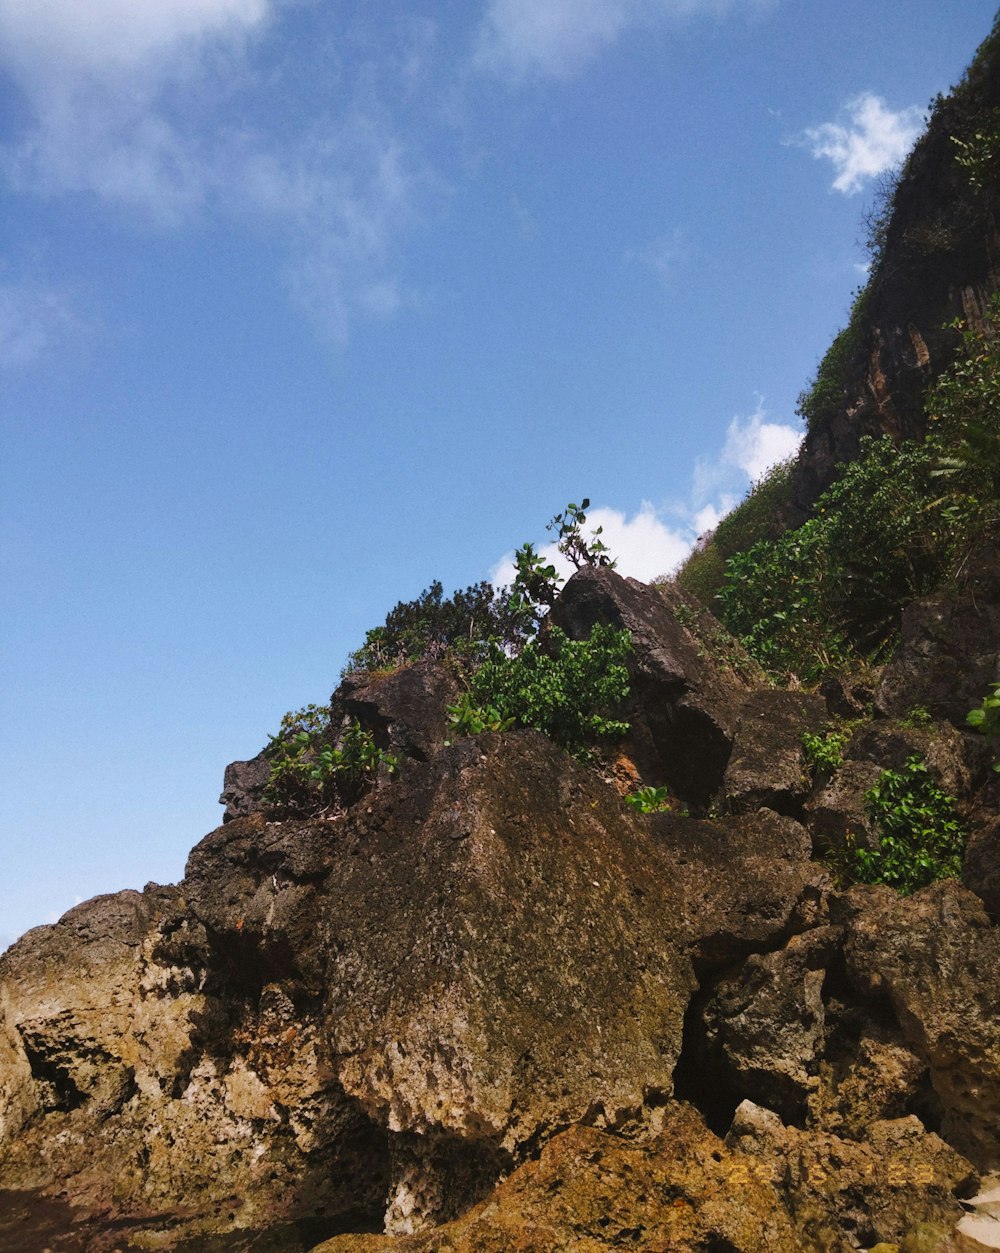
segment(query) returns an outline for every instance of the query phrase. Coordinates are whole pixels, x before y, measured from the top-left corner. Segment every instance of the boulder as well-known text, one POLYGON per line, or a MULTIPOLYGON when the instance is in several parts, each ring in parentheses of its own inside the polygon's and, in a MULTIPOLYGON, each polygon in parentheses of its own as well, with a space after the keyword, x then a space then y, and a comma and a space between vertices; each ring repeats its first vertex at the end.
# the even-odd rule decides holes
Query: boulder
POLYGON ((723 805, 731 813, 747 813, 764 807, 801 819, 803 803, 811 788, 811 781, 803 758, 802 737, 805 732, 817 733, 828 720, 826 701, 821 696, 803 692, 763 689, 749 695, 740 707, 732 751, 724 776, 723 805))
POLYGON ((826 926, 795 936, 779 951, 751 955, 737 971, 717 981, 702 1013, 707 1048, 723 1067, 729 1087, 780 1113, 787 1122, 803 1120, 808 1099, 818 1086, 818 1071, 826 1040, 826 1014, 822 992, 827 969, 840 939, 839 929, 826 926))
POLYGON ((766 809, 755 814, 698 820, 660 813, 647 818, 661 848, 672 883, 682 905, 685 934, 698 977, 743 959, 751 952, 780 946, 789 935, 822 921, 824 896, 831 886, 827 871, 811 861, 811 843, 807 831, 795 821, 766 809))
POLYGON ((777 1186, 740 1153, 731 1151, 707 1129, 692 1107, 672 1102, 658 1111, 659 1132, 644 1142, 633 1143, 588 1127, 574 1126, 551 1139, 537 1160, 522 1165, 486 1200, 459 1220, 429 1233, 395 1240, 366 1236, 342 1236, 320 1246, 314 1253, 376 1253, 377 1249, 405 1253, 549 1253, 597 1253, 625 1248, 652 1253, 695 1253, 712 1248, 733 1253, 767 1253, 779 1249, 804 1249, 777 1186))
POLYGON ((942 1111, 941 1135, 981 1169, 995 1169, 1000 1160, 1000 929, 992 926, 978 898, 952 880, 942 880, 905 899, 887 887, 854 887, 834 904, 836 913, 847 925, 845 952, 847 977, 858 995, 890 1004, 907 1046, 926 1064, 942 1111))
POLYGON ((932 716, 962 726, 968 711, 979 704, 992 682, 1000 681, 1000 549, 989 543, 970 556, 958 586, 911 604, 903 611, 901 641, 890 663, 885 667, 876 692, 876 705, 882 712, 903 718, 914 705, 926 708, 932 716))
POLYGON ((262 751, 252 759, 232 762, 225 767, 223 789, 218 802, 226 806, 222 822, 229 822, 258 811, 262 808, 262 796, 271 775, 271 763, 262 751))
POLYGON ((609 568, 583 567, 567 582, 548 619, 574 639, 587 638, 597 622, 630 630, 634 649, 629 665, 631 693, 621 714, 631 723, 629 749, 644 778, 655 784, 666 783, 674 793, 692 804, 706 805, 720 787, 729 757, 740 707, 749 685, 734 668, 714 664, 707 650, 685 624, 695 613, 681 591, 672 585, 660 588, 623 578, 609 568))
POLYGON ((267 823, 261 813, 227 823, 194 849, 181 886, 98 899, 22 939, 1 960, 0 1189, 38 1197, 31 1213, 56 1194, 71 1201, 75 1223, 102 1251, 123 1223, 156 1248, 226 1236, 232 1249, 252 1247, 256 1232, 288 1229, 297 1241, 308 1227, 314 1241, 341 1230, 410 1230, 460 1214, 556 1129, 577 1121, 610 1128, 645 1119, 646 1102, 670 1093, 693 976, 680 934, 682 910, 654 836, 609 787, 534 732, 460 742, 337 819, 267 823))
POLYGON ((447 707, 458 699, 461 689, 452 671, 442 662, 427 659, 404 665, 386 674, 374 674, 359 670, 349 674, 331 696, 331 723, 335 728, 355 718, 363 728, 372 732, 378 746, 394 755, 404 764, 407 760, 426 761, 442 746, 449 735, 447 707))
POLYGON ((819 855, 841 856, 852 843, 862 847, 878 847, 877 825, 868 816, 865 795, 876 784, 882 768, 873 762, 847 760, 831 775, 820 781, 805 805, 805 816, 812 834, 813 846, 819 855))
POLYGON ((962 865, 962 883, 979 897, 994 923, 1000 923, 1000 816, 986 818, 973 826, 967 844, 962 865))
POLYGON ((826 1250, 839 1253, 884 1242, 895 1246, 919 1226, 931 1224, 945 1234, 964 1214, 958 1198, 973 1193, 979 1178, 971 1164, 935 1134, 927 1132, 916 1116, 872 1123, 860 1141, 845 1140, 830 1134, 785 1126, 776 1113, 746 1100, 738 1109, 725 1141, 728 1148, 747 1157, 755 1176, 774 1185, 794 1215, 800 1243, 791 1247, 826 1250))

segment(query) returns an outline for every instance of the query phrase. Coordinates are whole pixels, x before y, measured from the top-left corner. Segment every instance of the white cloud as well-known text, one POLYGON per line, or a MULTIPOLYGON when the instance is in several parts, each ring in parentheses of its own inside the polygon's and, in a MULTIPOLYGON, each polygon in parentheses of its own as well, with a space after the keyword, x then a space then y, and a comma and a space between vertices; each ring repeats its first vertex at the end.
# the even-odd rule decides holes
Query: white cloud
POLYGON ((866 181, 896 166, 905 158, 924 126, 924 115, 920 108, 912 107, 895 112, 887 108, 883 99, 869 92, 849 101, 846 108, 848 123, 830 122, 805 130, 804 141, 816 159, 829 159, 833 164, 835 175, 832 188, 846 195, 859 192, 866 181))
POLYGON ((260 25, 268 15, 269 0, 76 0, 0 0, 0 56, 22 77, 35 83, 66 79, 67 75, 119 72, 139 68, 148 73, 152 63, 181 45, 221 35, 231 37, 260 25))
MULTIPOLYGON (((614 43, 628 28, 669 18, 679 18, 703 13, 719 14, 737 5, 741 0, 490 0, 481 32, 476 61, 479 68, 516 80, 530 74, 564 79, 580 69, 606 47, 614 43)), ((762 7, 768 0, 749 0, 751 7, 762 7)))
POLYGON ((794 427, 780 423, 767 421, 762 401, 759 396, 755 411, 746 417, 735 416, 729 424, 723 448, 715 458, 701 458, 696 464, 693 479, 693 495, 696 506, 702 508, 710 504, 722 514, 731 508, 743 491, 776 464, 796 454, 803 437, 802 432, 794 427))
MULTIPOLYGON (((588 509, 583 530, 588 537, 599 527, 603 528, 601 538, 617 563, 616 568, 621 575, 648 581, 673 569, 689 551, 692 537, 684 530, 675 529, 664 522, 649 502, 643 502, 639 512, 629 518, 623 512, 606 507, 588 509)), ((515 576, 514 553, 506 553, 494 567, 489 580, 496 586, 510 586, 515 576)), ((556 542, 541 546, 539 553, 546 561, 552 563, 563 578, 568 578, 574 571, 574 567, 558 550, 556 542)))
POLYGON ((0 368, 12 368, 28 366, 57 347, 78 322, 68 293, 31 282, 0 283, 0 368))
POLYGON ((388 91, 410 91, 419 69, 412 56, 402 86, 396 62, 359 64, 354 76, 339 83, 339 104, 316 109, 308 122, 289 136, 280 109, 269 115, 260 96, 274 84, 251 57, 250 37, 271 34, 280 57, 279 26, 274 21, 278 0, 11 0, 0 0, 0 60, 23 91, 29 122, 0 152, 0 182, 24 195, 85 197, 98 206, 128 211, 136 224, 173 229, 197 220, 239 224, 248 231, 264 233, 285 252, 284 274, 291 296, 326 336, 342 344, 358 320, 391 318, 408 298, 398 276, 397 240, 412 219, 415 203, 434 185, 400 141, 379 99, 379 83, 388 91))

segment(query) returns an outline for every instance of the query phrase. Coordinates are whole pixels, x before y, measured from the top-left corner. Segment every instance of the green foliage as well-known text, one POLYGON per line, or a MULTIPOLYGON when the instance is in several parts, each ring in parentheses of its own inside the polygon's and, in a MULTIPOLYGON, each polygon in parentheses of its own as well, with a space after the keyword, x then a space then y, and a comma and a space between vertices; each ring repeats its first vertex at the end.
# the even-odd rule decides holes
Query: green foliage
POLYGON ((457 703, 447 707, 450 728, 457 735, 473 735, 485 732, 502 732, 514 725, 515 719, 511 717, 504 717, 496 707, 489 704, 481 705, 477 703, 469 692, 463 692, 457 703))
POLYGON ((608 547, 601 541, 602 527, 597 527, 588 538, 583 535, 582 527, 586 522, 586 511, 590 505, 589 499, 584 498, 580 506, 570 502, 563 513, 556 514, 547 525, 547 529, 557 532, 557 549, 570 560, 577 570, 586 565, 614 568, 617 562, 610 557, 608 547))
POLYGON ((485 660, 470 680, 470 707, 478 713, 495 715, 499 721, 514 720, 518 725, 538 729, 572 754, 586 760, 595 740, 626 734, 629 724, 607 716, 607 711, 626 698, 629 688, 625 661, 632 648, 630 632, 597 624, 588 640, 572 641, 559 627, 548 628, 544 640, 530 640, 516 656, 508 655, 497 642, 491 640, 485 660))
POLYGON ((753 484, 744 500, 721 520, 707 541, 693 551, 681 566, 675 577, 680 587, 705 607, 712 609, 714 600, 724 582, 726 559, 736 553, 745 551, 761 540, 775 540, 784 532, 789 523, 794 503, 793 457, 773 466, 753 484))
POLYGON ((1000 170, 1000 109, 994 109, 978 119, 980 125, 963 138, 956 135, 951 135, 951 141, 955 146, 955 163, 964 170, 971 186, 978 192, 985 192, 996 186, 1000 170))
POLYGON ((925 706, 919 705, 911 706, 902 720, 903 725, 913 728, 921 728, 929 726, 933 720, 929 711, 925 706))
POLYGON ((646 786, 625 797, 626 803, 638 812, 643 814, 647 814, 669 810, 669 794, 667 788, 646 786))
POLYGON ((868 323, 870 289, 867 285, 857 293, 852 305, 847 325, 837 335, 821 361, 812 385, 798 397, 797 413, 805 420, 808 431, 814 431, 844 409, 850 398, 850 387, 863 361, 868 323))
POLYGON ((271 762, 271 774, 263 796, 265 803, 284 813, 299 816, 312 816, 358 799, 375 780, 381 769, 392 775, 398 767, 397 759, 376 746, 371 732, 364 730, 356 720, 343 730, 337 743, 332 741, 328 707, 311 706, 285 715, 278 734, 271 737, 265 753, 271 762))
POLYGON ((444 598, 442 584, 436 580, 413 601, 398 603, 388 615, 383 626, 367 631, 365 645, 350 655, 345 671, 393 669, 409 661, 428 656, 440 656, 449 651, 472 657, 482 652, 484 641, 491 636, 510 643, 520 632, 518 613, 505 596, 497 593, 490 583, 484 581, 453 593, 450 598, 444 598))
POLYGON ((724 581, 726 564, 726 560, 712 537, 693 550, 678 569, 675 578, 678 585, 687 593, 708 609, 712 609, 714 600, 724 581))
MULTIPOLYGON (((966 723, 981 732, 987 739, 994 751, 1000 751, 1000 682, 991 685, 991 689, 983 699, 981 705, 968 713, 966 723)), ((993 764, 993 771, 1000 772, 1000 760, 993 764)))
POLYGON ((947 567, 957 537, 950 516, 932 488, 933 447, 910 440, 897 447, 889 436, 863 438, 858 459, 847 466, 842 478, 818 499, 815 517, 774 541, 763 541, 729 559, 720 597, 723 621, 764 667, 776 674, 793 674, 806 681, 816 680, 828 668, 848 662, 854 655, 875 656, 893 640, 901 606, 931 589, 947 567))
POLYGON ((874 850, 854 846, 850 851, 850 869, 856 882, 886 884, 907 895, 941 878, 959 877, 966 836, 958 821, 954 801, 936 786, 920 757, 911 756, 900 771, 884 770, 865 798, 867 812, 879 828, 879 846, 874 850))
POLYGON ((802 746, 807 763, 813 771, 823 774, 833 774, 843 765, 843 751, 850 737, 851 728, 844 728, 829 728, 819 733, 805 732, 802 737, 802 746))

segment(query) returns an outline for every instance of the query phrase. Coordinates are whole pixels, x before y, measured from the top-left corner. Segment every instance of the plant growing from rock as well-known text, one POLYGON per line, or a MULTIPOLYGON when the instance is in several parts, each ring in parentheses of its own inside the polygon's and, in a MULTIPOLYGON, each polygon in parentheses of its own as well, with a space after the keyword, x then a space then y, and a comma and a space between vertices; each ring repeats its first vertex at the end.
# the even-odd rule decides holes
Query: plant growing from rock
MULTIPOLYGON (((991 689, 983 699, 981 705, 968 713, 966 722, 984 735, 995 752, 1000 751, 1000 682, 991 685, 991 689)), ((993 771, 1000 773, 1000 760, 993 763, 993 771)))
POLYGON ((645 786, 626 796, 624 802, 639 813, 646 814, 661 812, 669 809, 669 794, 666 787, 645 786))
POLYGON ((597 740, 619 737, 628 731, 628 723, 609 716, 608 711, 625 699, 630 689, 625 661, 632 648, 630 632, 598 624, 587 640, 572 640, 558 627, 547 629, 544 642, 531 639, 516 656, 507 655, 498 643, 491 640, 486 658, 471 678, 467 702, 452 712, 452 725, 457 731, 480 724, 518 725, 539 730, 574 756, 587 761, 597 740))
POLYGON ((828 728, 818 733, 805 732, 802 736, 802 745, 806 761, 815 774, 833 775, 843 764, 843 751, 850 737, 851 732, 849 728, 828 728))
POLYGON ((285 715, 278 734, 271 737, 265 753, 271 762, 271 774, 263 795, 264 803, 288 815, 308 817, 354 802, 373 784, 381 770, 391 775, 398 769, 397 758, 376 746, 372 732, 364 730, 356 719, 344 729, 335 743, 332 739, 328 708, 312 705, 285 715))
POLYGON ((854 846, 849 853, 849 871, 856 882, 886 884, 907 895, 939 879, 960 876, 966 834, 958 820, 954 801, 935 784, 925 764, 916 755, 909 757, 901 770, 883 770, 874 787, 865 794, 866 810, 879 828, 879 842, 877 850, 854 846))

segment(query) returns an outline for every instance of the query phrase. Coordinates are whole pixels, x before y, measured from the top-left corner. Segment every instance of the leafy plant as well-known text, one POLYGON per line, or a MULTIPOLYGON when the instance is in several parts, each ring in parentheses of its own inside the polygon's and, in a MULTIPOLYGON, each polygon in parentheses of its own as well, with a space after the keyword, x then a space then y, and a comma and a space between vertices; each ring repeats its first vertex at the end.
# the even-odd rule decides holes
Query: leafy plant
MULTIPOLYGON (((991 689, 983 699, 981 705, 968 713, 966 723, 981 732, 987 739, 994 751, 1000 750, 1000 682, 991 685, 991 689)), ((993 771, 1000 772, 1000 760, 993 764, 993 771)))
POLYGON ((575 756, 588 760, 595 740, 626 734, 628 723, 609 717, 607 711, 626 698, 629 688, 625 661, 632 648, 630 632, 597 624, 587 640, 573 641, 558 627, 549 627, 544 642, 531 639, 516 656, 507 655, 497 642, 491 640, 485 660, 471 678, 468 708, 483 716, 490 710, 504 724, 512 719, 520 726, 535 728, 575 756))
POLYGON ((669 809, 669 794, 666 787, 658 787, 646 786, 625 797, 626 803, 638 812, 644 814, 659 812, 669 809))
POLYGON ((335 743, 332 738, 328 708, 308 705, 305 709, 285 714, 278 734, 271 737, 264 754, 271 760, 271 774, 263 796, 265 803, 283 812, 300 816, 312 816, 334 807, 355 802, 374 781, 381 769, 392 775, 399 764, 395 757, 376 746, 373 735, 355 720, 342 731, 335 743))
POLYGON ((829 728, 819 733, 805 732, 802 737, 802 746, 807 763, 816 772, 824 774, 833 774, 843 765, 843 751, 850 737, 851 732, 849 728, 829 728))
POLYGON ((470 692, 463 692, 456 704, 447 706, 450 727, 456 735, 473 735, 485 732, 502 732, 514 725, 514 717, 504 717, 496 707, 490 704, 482 705, 476 703, 470 692))
POLYGON ((858 883, 885 883, 906 895, 942 878, 959 876, 966 835, 958 820, 954 801, 935 784, 927 768, 918 756, 910 756, 900 771, 883 770, 874 787, 865 794, 866 811, 879 828, 879 842, 877 850, 854 846, 849 856, 851 874, 858 883))
POLYGON ((590 505, 589 498, 584 498, 579 506, 570 502, 563 513, 556 514, 547 525, 547 529, 558 533, 557 549, 570 560, 577 570, 586 565, 614 568, 617 562, 611 558, 607 547, 600 538, 604 528, 598 526, 587 539, 581 530, 586 522, 586 511, 590 505))
POLYGON ((866 286, 858 291, 852 304, 848 324, 837 334, 818 367, 812 385, 798 397, 797 413, 806 421, 808 431, 814 431, 844 408, 849 398, 849 388, 863 360, 868 319, 870 287, 866 286))
POLYGON ((444 598, 442 584, 436 580, 414 600, 398 603, 387 616, 384 625, 367 631, 364 645, 350 655, 344 674, 359 670, 373 671, 397 668, 406 662, 428 656, 439 657, 450 651, 472 659, 483 650, 485 640, 492 636, 511 644, 521 631, 519 615, 506 596, 497 592, 489 582, 481 582, 444 598))

